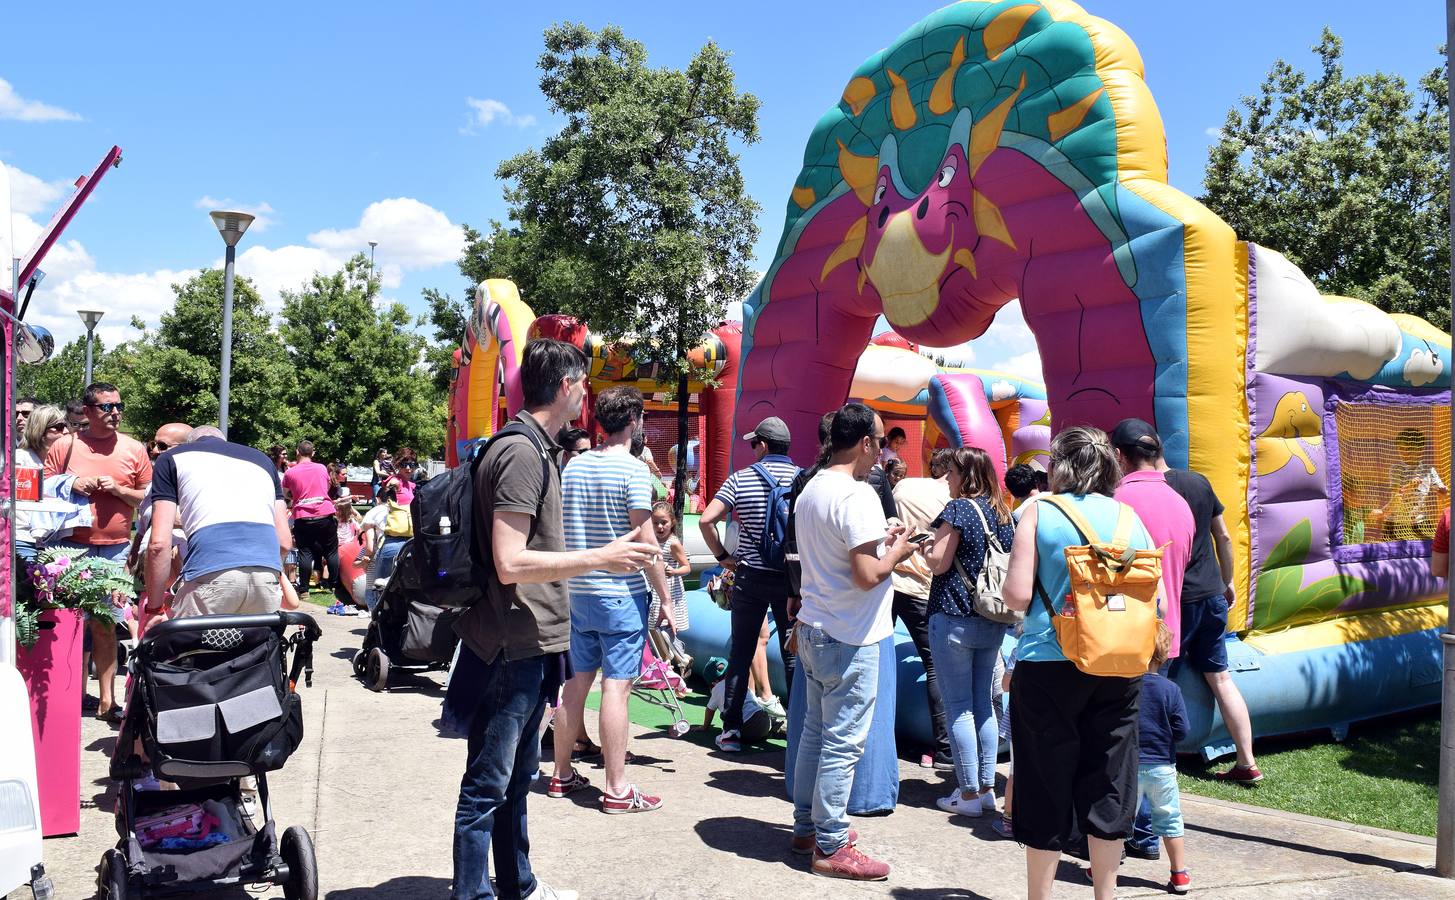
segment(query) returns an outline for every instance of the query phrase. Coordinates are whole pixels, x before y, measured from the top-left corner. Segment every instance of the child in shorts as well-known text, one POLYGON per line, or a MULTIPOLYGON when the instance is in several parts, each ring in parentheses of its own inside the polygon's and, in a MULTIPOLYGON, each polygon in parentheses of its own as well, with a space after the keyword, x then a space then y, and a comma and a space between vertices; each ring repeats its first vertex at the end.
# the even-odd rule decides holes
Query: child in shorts
POLYGON ((1147 673, 1142 678, 1139 720, 1139 757, 1138 780, 1139 802, 1146 800, 1151 814, 1151 831, 1161 837, 1166 847, 1171 871, 1168 889, 1176 894, 1190 891, 1190 878, 1186 866, 1175 755, 1175 747, 1188 733, 1187 714, 1184 700, 1177 685, 1158 672, 1167 659, 1173 635, 1164 623, 1159 623, 1154 651, 1147 673))

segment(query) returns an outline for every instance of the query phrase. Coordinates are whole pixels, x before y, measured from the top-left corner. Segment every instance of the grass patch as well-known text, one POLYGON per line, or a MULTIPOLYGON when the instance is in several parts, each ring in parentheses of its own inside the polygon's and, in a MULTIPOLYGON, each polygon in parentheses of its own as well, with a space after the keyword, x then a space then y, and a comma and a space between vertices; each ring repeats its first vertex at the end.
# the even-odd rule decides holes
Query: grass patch
POLYGON ((1213 773, 1228 768, 1227 759, 1205 765, 1200 758, 1187 758, 1179 762, 1180 788, 1187 793, 1421 835, 1434 836, 1437 818, 1440 730, 1438 709, 1353 724, 1346 742, 1334 743, 1326 733, 1260 740, 1257 746, 1258 763, 1266 779, 1257 785, 1248 787, 1214 781, 1213 773))

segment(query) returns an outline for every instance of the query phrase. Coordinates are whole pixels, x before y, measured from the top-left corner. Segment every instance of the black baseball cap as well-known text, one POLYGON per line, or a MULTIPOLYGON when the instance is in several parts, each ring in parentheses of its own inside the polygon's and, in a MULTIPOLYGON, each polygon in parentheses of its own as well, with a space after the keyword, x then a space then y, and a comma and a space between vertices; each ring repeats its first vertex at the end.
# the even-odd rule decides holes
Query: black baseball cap
POLYGON ((1154 452, 1162 452, 1162 441, 1153 426, 1143 420, 1135 418, 1127 418, 1118 423, 1110 436, 1110 441, 1115 448, 1124 449, 1135 447, 1154 452))

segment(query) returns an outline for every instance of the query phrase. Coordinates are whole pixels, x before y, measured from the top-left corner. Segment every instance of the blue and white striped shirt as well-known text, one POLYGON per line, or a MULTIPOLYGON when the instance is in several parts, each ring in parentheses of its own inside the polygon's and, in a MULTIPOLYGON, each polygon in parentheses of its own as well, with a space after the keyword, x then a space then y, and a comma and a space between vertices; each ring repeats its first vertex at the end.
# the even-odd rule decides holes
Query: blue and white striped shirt
MULTIPOLYGON (((631 531, 630 511, 635 510, 651 511, 653 500, 651 477, 646 465, 626 452, 589 451, 576 457, 566 466, 562 476, 563 521, 566 545, 570 551, 601 547, 631 531)), ((571 595, 629 597, 647 594, 648 588, 642 573, 614 574, 601 569, 570 579, 568 585, 571 595)))
MULTIPOLYGON (((765 569, 759 553, 759 546, 766 520, 769 485, 751 466, 732 473, 724 483, 714 499, 723 503, 729 512, 736 510, 739 526, 739 539, 735 554, 741 564, 758 569, 765 569)), ((784 485, 789 485, 800 470, 788 456, 769 454, 760 462, 776 480, 784 485)))

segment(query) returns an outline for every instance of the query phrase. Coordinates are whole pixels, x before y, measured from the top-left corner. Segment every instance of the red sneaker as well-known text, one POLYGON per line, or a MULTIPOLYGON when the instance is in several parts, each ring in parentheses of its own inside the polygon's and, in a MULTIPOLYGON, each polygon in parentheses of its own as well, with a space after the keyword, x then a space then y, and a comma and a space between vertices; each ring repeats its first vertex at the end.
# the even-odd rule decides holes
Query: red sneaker
POLYGON ((1170 880, 1168 886, 1169 891, 1180 894, 1187 894, 1190 890, 1190 875, 1185 869, 1171 872, 1170 880))
POLYGON ((885 863, 872 859, 864 854, 852 843, 848 843, 830 856, 825 856, 815 847, 813 853, 811 868, 813 874, 828 877, 862 881, 882 881, 888 878, 890 867, 885 863))
POLYGON ((1215 778, 1220 781, 1244 784, 1252 784, 1261 781, 1264 776, 1256 766, 1235 765, 1234 767, 1224 772, 1216 773, 1215 778))
MULTIPOLYGON (((790 850, 794 854, 806 856, 814 853, 816 846, 816 834, 810 834, 805 836, 794 836, 791 841, 790 850)), ((848 833, 848 845, 856 844, 859 835, 855 829, 850 829, 848 833)))
POLYGON ((546 793, 549 798, 564 798, 574 791, 591 786, 589 780, 578 772, 572 771, 566 779, 562 779, 553 776, 549 781, 546 793))
POLYGON ((613 796, 608 793, 603 793, 601 803, 603 811, 608 814, 622 814, 655 811, 661 807, 662 803, 661 798, 644 794, 633 784, 627 790, 625 795, 618 797, 613 796))

